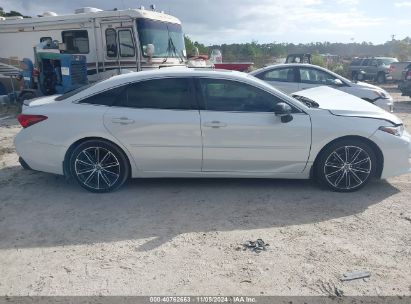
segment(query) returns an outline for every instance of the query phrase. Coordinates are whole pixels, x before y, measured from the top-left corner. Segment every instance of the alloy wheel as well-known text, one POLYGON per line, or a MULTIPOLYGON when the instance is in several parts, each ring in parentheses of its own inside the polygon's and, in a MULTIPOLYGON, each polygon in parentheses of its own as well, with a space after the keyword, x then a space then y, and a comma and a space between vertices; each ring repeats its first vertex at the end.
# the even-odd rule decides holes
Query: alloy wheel
POLYGON ((372 163, 370 155, 362 148, 355 146, 342 146, 330 153, 325 162, 324 167, 324 175, 328 183, 334 187, 341 190, 351 190, 359 187, 366 182, 372 171, 372 163))
POLYGON ((118 180, 120 176, 120 163, 116 156, 110 151, 102 147, 88 147, 77 154, 74 164, 74 170, 78 180, 85 186, 97 190, 103 190, 110 189, 118 180))

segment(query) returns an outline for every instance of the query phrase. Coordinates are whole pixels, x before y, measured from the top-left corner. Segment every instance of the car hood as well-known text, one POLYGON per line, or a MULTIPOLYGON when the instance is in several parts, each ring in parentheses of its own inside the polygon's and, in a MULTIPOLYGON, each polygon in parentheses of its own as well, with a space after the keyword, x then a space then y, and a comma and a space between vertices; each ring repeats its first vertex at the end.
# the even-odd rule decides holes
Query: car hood
POLYGON ((299 95, 311 99, 319 104, 319 108, 329 110, 334 115, 356 117, 361 117, 384 120, 392 122, 394 124, 402 124, 402 121, 396 116, 384 110, 373 104, 355 96, 326 86, 321 86, 293 93, 293 95, 299 95))
POLYGON ((387 95, 388 98, 390 96, 388 92, 382 88, 365 82, 358 82, 360 81, 351 84, 353 85, 350 86, 362 89, 370 90, 373 91, 377 91, 382 92, 387 95))

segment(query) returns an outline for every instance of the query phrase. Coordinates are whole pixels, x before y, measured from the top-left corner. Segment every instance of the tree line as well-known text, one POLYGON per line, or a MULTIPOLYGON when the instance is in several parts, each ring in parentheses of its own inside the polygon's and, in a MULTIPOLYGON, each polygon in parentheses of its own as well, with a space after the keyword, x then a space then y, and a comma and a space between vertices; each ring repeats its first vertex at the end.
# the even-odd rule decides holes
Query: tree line
POLYGON ((261 44, 255 41, 250 43, 232 44, 226 44, 206 46, 204 44, 194 41, 185 35, 186 48, 188 54, 193 53, 194 47, 198 48, 200 54, 206 54, 210 55, 211 49, 220 49, 223 56, 223 61, 253 61, 255 66, 259 67, 273 62, 277 59, 286 57, 287 54, 298 53, 325 54, 330 54, 339 56, 343 60, 349 60, 355 57, 365 57, 380 56, 395 57, 402 61, 406 61, 411 59, 411 37, 400 40, 393 39, 382 44, 374 44, 371 42, 334 43, 328 42, 320 42, 301 44, 273 42, 261 44))

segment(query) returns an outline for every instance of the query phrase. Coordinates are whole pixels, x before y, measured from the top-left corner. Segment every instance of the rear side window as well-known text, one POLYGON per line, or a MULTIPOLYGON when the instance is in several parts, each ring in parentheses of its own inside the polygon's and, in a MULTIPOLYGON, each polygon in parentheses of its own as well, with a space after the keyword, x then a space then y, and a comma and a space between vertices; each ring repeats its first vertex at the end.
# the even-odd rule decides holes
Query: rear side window
POLYGON ((81 103, 97 105, 112 106, 115 102, 119 102, 125 98, 125 90, 124 86, 112 89, 97 94, 86 98, 80 101, 79 103, 81 103))
POLYGON ((88 54, 89 52, 89 43, 88 32, 85 30, 72 30, 68 31, 63 31, 62 33, 62 37, 63 43, 67 44, 66 45, 66 53, 73 54, 88 54))
POLYGON ((275 69, 261 74, 256 77, 266 81, 270 81, 289 82, 295 82, 295 77, 294 68, 285 68, 281 69, 275 69))
POLYGON ((191 89, 190 80, 183 78, 170 78, 166 79, 160 79, 150 80, 129 84, 126 91, 127 97, 123 102, 121 106, 136 108, 165 109, 192 109, 193 107, 191 101, 191 89))
POLYGON ((350 65, 353 66, 357 66, 361 65, 362 59, 358 58, 356 59, 355 59, 352 61, 350 65))

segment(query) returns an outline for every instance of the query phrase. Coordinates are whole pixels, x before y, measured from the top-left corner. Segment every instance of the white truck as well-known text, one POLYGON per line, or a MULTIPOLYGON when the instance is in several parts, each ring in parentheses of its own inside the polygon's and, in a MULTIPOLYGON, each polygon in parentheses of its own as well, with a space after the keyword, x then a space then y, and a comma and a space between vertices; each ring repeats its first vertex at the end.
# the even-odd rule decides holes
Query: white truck
POLYGON ((149 69, 157 69, 163 67, 186 65, 186 53, 181 23, 176 17, 160 12, 142 7, 135 9, 104 11, 96 8, 87 7, 78 9, 72 15, 58 15, 53 12, 46 12, 40 17, 31 18, 13 17, 8 18, 0 17, 0 63, 8 64, 11 60, 21 62, 24 57, 34 60, 33 47, 39 44, 57 40, 60 44, 60 49, 63 53, 85 55, 87 60, 87 71, 89 80, 94 81, 106 78, 119 73, 123 69, 138 71, 149 69))

